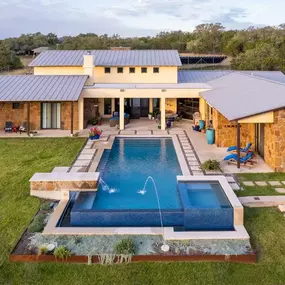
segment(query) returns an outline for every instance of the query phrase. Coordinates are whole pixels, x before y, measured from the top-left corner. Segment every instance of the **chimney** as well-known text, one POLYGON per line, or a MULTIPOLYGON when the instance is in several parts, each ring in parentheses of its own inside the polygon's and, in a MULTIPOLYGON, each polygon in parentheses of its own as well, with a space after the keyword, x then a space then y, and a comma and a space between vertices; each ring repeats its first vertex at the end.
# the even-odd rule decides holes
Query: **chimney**
POLYGON ((95 81, 94 76, 94 66, 95 68, 94 61, 94 55, 91 54, 91 51, 87 51, 87 52, 84 56, 84 65, 83 63, 84 74, 89 76, 89 77, 86 82, 85 85, 94 85, 95 81))

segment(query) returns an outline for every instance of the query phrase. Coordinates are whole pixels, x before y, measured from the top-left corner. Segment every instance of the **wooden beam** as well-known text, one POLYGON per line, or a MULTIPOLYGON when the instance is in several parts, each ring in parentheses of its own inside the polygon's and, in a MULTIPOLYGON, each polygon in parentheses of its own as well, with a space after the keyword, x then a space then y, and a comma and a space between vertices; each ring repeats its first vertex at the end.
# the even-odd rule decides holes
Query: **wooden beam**
POLYGON ((237 164, 237 168, 240 169, 240 156, 241 158, 240 153, 240 123, 237 123, 237 159, 238 157, 237 164))
POLYGON ((71 136, 73 136, 73 135, 74 129, 73 131, 74 125, 73 126, 74 118, 74 103, 72 100, 71 105, 71 136))
POLYGON ((29 136, 30 130, 30 102, 27 102, 27 133, 29 136))

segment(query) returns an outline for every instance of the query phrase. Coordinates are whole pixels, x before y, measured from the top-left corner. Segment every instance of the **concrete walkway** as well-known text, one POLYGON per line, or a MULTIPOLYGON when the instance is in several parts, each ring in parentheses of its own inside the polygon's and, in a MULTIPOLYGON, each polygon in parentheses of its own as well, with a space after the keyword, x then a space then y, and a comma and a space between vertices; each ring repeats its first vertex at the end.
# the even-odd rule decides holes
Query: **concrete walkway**
POLYGON ((245 197, 239 197, 240 202, 245 206, 252 207, 274 207, 280 205, 285 205, 285 196, 247 196, 245 197))

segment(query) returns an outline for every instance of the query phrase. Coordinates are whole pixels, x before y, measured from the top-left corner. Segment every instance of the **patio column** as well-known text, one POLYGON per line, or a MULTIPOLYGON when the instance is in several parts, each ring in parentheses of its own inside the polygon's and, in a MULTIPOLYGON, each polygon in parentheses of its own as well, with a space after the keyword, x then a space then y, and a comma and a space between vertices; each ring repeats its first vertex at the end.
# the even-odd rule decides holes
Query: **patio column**
POLYGON ((82 97, 80 97, 78 101, 78 128, 79 130, 83 130, 85 126, 84 125, 84 98, 82 97))
POLYGON ((29 136, 30 130, 30 102, 27 102, 27 133, 29 136))
POLYGON ((73 126, 74 116, 74 103, 72 100, 71 105, 71 136, 73 136, 73 132, 74 124, 73 126))
POLYGON ((119 124, 120 130, 124 130, 124 97, 120 97, 120 103, 119 101, 120 106, 120 110, 119 115, 120 115, 119 120, 119 124))
POLYGON ((153 98, 149 98, 149 112, 152 113, 153 111, 153 98))
POLYGON ((237 159, 238 157, 237 164, 237 168, 240 169, 240 123, 237 123, 237 159))
POLYGON ((111 112, 113 116, 113 112, 115 111, 115 98, 112 98, 111 101, 111 112))
POLYGON ((160 101, 161 101, 160 107, 161 109, 161 130, 165 130, 166 126, 165 125, 165 119, 166 121, 165 114, 165 101, 166 101, 164 96, 162 96, 160 101))

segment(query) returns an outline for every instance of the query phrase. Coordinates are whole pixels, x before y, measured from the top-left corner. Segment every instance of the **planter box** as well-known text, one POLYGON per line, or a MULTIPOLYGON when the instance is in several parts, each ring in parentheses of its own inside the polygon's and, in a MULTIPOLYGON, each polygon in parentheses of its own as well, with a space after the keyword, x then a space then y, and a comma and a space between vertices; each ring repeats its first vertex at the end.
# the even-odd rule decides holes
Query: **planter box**
MULTIPOLYGON (((132 262, 177 262, 181 261, 188 262, 200 262, 204 261, 221 262, 247 263, 256 263, 256 254, 252 254, 244 255, 191 255, 187 256, 179 255, 137 255, 132 257, 132 262)), ((73 263, 88 263, 88 256, 72 256, 66 259, 56 259, 54 255, 39 255, 41 256, 33 255, 21 255, 11 254, 9 257, 10 262, 50 262, 73 263)), ((92 263, 94 264, 99 263, 99 259, 98 255, 94 255, 96 256, 92 256, 92 263)), ((116 263, 117 259, 113 262, 116 263)))

